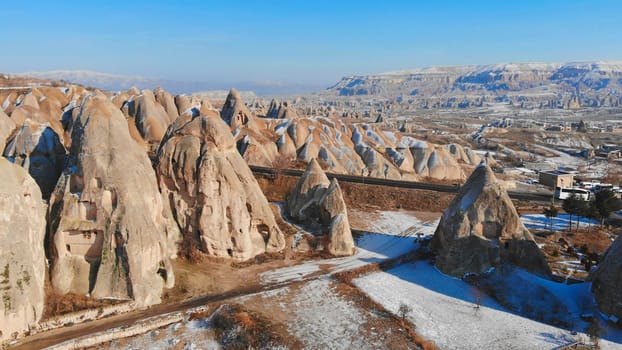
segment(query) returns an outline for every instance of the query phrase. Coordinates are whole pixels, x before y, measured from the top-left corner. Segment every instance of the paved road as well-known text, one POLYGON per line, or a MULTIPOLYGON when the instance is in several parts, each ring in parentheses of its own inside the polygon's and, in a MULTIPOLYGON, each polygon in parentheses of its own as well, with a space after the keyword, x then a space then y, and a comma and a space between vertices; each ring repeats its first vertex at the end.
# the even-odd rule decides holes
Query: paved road
MULTIPOLYGON (((358 183, 370 185, 377 185, 403 188, 429 190, 439 192, 456 193, 460 188, 460 184, 450 185, 438 184, 399 180, 350 175, 331 173, 326 173, 329 179, 335 178, 341 182, 345 182, 358 183)), ((552 193, 548 194, 544 193, 513 191, 508 191, 510 198, 518 200, 534 201, 539 202, 550 202, 552 198, 552 193)), ((270 176, 276 176, 277 170, 273 168, 256 166, 249 166, 254 173, 270 176)), ((283 175, 300 177, 305 171, 295 169, 283 169, 278 172, 283 175)))

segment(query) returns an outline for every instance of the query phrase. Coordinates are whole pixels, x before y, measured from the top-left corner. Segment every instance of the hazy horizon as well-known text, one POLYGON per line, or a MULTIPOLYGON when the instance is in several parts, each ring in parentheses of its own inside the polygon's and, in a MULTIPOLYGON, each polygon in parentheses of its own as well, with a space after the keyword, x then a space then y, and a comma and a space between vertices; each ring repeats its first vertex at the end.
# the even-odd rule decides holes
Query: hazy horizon
POLYGON ((151 2, 141 0, 128 4, 118 1, 83 2, 71 1, 56 2, 32 1, 27 4, 6 3, 0 16, 0 29, 7 34, 0 37, 0 44, 5 50, 1 72, 14 73, 57 70, 82 70, 168 81, 201 83, 219 89, 242 85, 312 91, 335 84, 341 77, 434 66, 476 65, 509 62, 560 62, 622 59, 622 41, 618 34, 621 3, 614 1, 523 1, 515 3, 484 1, 471 2, 449 1, 418 3, 407 1, 374 2, 370 1, 238 1, 216 2, 207 1, 151 2))

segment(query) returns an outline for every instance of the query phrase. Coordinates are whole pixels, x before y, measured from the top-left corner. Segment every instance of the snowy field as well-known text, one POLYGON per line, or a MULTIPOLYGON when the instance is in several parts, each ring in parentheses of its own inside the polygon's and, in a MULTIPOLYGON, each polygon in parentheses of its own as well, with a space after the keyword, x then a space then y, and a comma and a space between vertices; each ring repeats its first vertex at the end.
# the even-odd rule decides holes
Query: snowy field
MULTIPOLYGON (((570 224, 570 216, 565 213, 560 213, 556 217, 549 219, 543 214, 533 214, 521 215, 521 219, 524 225, 530 230, 549 230, 551 223, 554 231, 559 231, 568 229, 570 224)), ((595 225, 599 225, 599 222, 595 220, 584 218, 579 218, 579 227, 584 228, 595 225)), ((572 224, 574 230, 577 224, 577 216, 572 216, 572 224)))
POLYGON ((204 318, 192 320, 187 319, 191 312, 186 312, 185 319, 181 322, 175 323, 163 328, 154 330, 141 335, 109 342, 97 346, 98 349, 119 349, 128 350, 151 349, 155 350, 176 349, 198 349, 213 350, 222 348, 216 340, 215 333, 210 325, 209 320, 204 318))
MULTIPOLYGON (((427 262, 418 262, 399 266, 386 272, 377 272, 356 279, 355 284, 377 302, 381 303, 387 309, 395 312, 401 303, 405 303, 413 309, 408 319, 415 324, 419 333, 424 337, 435 342, 442 349, 555 349, 575 341, 582 337, 587 340, 585 335, 580 334, 573 335, 570 331, 545 324, 512 313, 487 296, 482 297, 481 306, 478 310, 474 304, 476 292, 471 286, 462 281, 443 274, 427 262)), ((588 284, 566 285, 547 281, 523 272, 533 283, 538 284, 547 289, 567 305, 576 321, 576 329, 583 329, 587 325, 578 318, 585 307, 584 301, 591 298, 588 284)), ((609 330, 601 342, 603 349, 622 349, 622 333, 609 330)))
POLYGON ((306 262, 299 265, 274 270, 261 274, 262 283, 270 284, 302 280, 323 269, 329 269, 331 273, 335 273, 360 267, 370 263, 380 262, 387 259, 398 257, 415 249, 415 242, 418 234, 424 236, 433 234, 439 221, 425 223, 406 212, 379 212, 380 218, 373 223, 369 223, 371 232, 366 233, 355 242, 357 250, 355 255, 348 257, 306 262))

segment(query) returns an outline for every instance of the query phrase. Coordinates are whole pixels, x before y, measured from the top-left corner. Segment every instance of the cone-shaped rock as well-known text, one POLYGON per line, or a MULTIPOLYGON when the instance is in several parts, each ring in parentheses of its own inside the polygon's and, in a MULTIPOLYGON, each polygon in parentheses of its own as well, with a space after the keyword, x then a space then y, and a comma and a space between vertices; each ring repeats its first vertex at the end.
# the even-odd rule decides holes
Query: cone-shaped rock
POLYGON ((163 196, 170 202, 176 219, 186 241, 196 243, 201 250, 215 257, 229 257, 239 260, 246 260, 260 253, 279 251, 285 247, 284 237, 277 225, 269 204, 247 164, 237 151, 233 137, 227 125, 218 117, 195 117, 182 115, 170 126, 158 152, 156 168, 163 196))
POLYGON ((295 189, 287 199, 286 208, 289 216, 297 220, 313 226, 319 226, 324 231, 328 231, 329 239, 328 249, 331 254, 340 256, 353 254, 355 250, 354 243, 347 215, 347 210, 340 187, 336 179, 330 181, 315 159, 311 159, 295 189))
POLYGON ((239 93, 236 89, 231 89, 227 97, 224 105, 221 111, 221 117, 227 125, 229 125, 232 129, 240 127, 247 124, 251 121, 253 117, 251 113, 245 104, 239 93))
POLYGON ((289 216, 303 222, 309 219, 319 218, 319 208, 317 205, 330 184, 330 181, 316 160, 312 159, 307 166, 305 171, 298 182, 295 189, 289 196, 286 203, 289 216), (316 205, 309 205, 312 203, 316 203, 316 205))
POLYGON ((600 310, 609 316, 613 315, 622 320, 622 236, 618 236, 606 252, 601 262, 592 277, 592 290, 594 294, 600 310))
POLYGON ((544 257, 530 233, 524 226, 506 191, 497 181, 490 167, 482 163, 474 171, 443 214, 432 240, 432 249, 438 254, 436 262, 437 267, 447 274, 460 277, 467 273, 480 273, 504 263, 510 263, 545 277, 551 274, 544 257))
POLYGON ((0 157, 0 292, 3 302, 0 306, 0 342, 9 339, 14 332, 21 333, 36 325, 42 316, 44 304, 44 285, 45 263, 44 243, 45 229, 45 208, 39 188, 35 182, 24 169, 0 157))
POLYGON ((72 144, 67 165, 51 198, 49 211, 52 252, 51 280, 55 289, 62 293, 90 294, 97 298, 133 299, 140 306, 158 303, 164 286, 172 287, 174 279, 169 257, 168 236, 174 236, 175 232, 167 231, 177 227, 166 222, 173 216, 167 213, 157 186, 156 177, 150 161, 143 149, 132 139, 124 115, 105 96, 88 97, 75 121, 72 131, 72 144))

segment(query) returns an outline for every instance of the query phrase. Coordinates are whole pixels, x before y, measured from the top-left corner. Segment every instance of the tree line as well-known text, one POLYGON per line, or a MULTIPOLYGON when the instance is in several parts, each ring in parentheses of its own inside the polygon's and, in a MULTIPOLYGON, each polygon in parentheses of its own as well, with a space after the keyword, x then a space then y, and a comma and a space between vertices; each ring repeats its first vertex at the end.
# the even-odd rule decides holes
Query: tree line
MULTIPOLYGON (((562 202, 562 208, 570 217, 569 229, 572 229, 573 217, 576 219, 578 229, 581 217, 600 221, 600 226, 602 227, 611 214, 616 211, 622 210, 622 200, 616 197, 615 193, 608 189, 604 189, 596 193, 593 200, 589 201, 585 201, 581 199, 573 194, 562 202)), ((544 214, 550 220, 558 214, 557 208, 552 205, 544 210, 544 214)), ((552 221, 551 228, 552 230, 552 221)))

